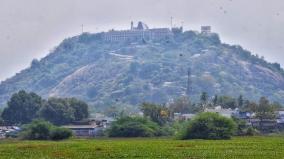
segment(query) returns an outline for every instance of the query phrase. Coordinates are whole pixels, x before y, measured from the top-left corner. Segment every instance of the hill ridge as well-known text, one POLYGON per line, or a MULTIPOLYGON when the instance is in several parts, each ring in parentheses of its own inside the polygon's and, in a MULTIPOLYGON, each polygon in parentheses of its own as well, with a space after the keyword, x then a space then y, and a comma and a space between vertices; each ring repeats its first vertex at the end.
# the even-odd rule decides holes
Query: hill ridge
POLYGON ((219 94, 225 94, 235 96, 242 94, 247 97, 255 100, 261 96, 267 96, 272 100, 284 103, 284 72, 278 63, 269 63, 239 46, 224 44, 219 38, 218 34, 205 35, 192 31, 184 31, 186 32, 176 34, 171 38, 153 40, 145 41, 146 40, 108 42, 103 40, 103 33, 92 34, 88 33, 66 39, 53 51, 45 57, 40 60, 33 60, 30 67, 25 69, 14 76, 0 83, 0 104, 2 107, 12 94, 19 90, 24 89, 28 91, 33 91, 45 97, 54 96, 68 96, 77 97, 88 102, 92 105, 99 105, 103 107, 112 103, 124 103, 134 105, 144 101, 164 103, 171 99, 183 95, 186 89, 187 77, 187 69, 191 67, 192 73, 191 79, 193 83, 192 99, 198 100, 201 91, 207 91, 210 95, 219 94))

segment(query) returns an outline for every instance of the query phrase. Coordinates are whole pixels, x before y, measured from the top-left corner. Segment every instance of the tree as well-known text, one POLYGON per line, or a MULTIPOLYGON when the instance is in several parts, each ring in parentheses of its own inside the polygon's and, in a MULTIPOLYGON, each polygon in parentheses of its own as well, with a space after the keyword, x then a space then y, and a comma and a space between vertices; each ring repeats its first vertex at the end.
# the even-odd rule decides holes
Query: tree
POLYGON ((234 134, 236 129, 236 125, 234 121, 230 118, 224 117, 216 113, 212 113, 206 112, 207 113, 202 113, 190 121, 182 132, 180 132, 180 139, 230 139, 233 134, 234 134))
POLYGON ((188 97, 182 96, 184 97, 181 97, 177 99, 173 100, 175 101, 171 103, 170 102, 169 109, 171 113, 172 116, 174 112, 175 113, 189 113, 193 111, 191 107, 191 103, 188 97))
POLYGON ((218 101, 217 103, 224 108, 228 108, 235 109, 237 107, 237 103, 235 98, 228 96, 220 96, 219 98, 218 96, 218 101))
POLYGON ((39 109, 40 109, 42 105, 42 101, 41 97, 34 93, 28 93, 22 90, 17 93, 13 94, 11 98, 7 103, 8 107, 6 107, 3 111, 2 115, 1 115, 3 119, 6 124, 25 124, 30 122, 37 117, 37 113, 39 109))
POLYGON ((109 117, 116 118, 119 116, 120 111, 117 106, 111 105, 113 106, 108 107, 104 112, 105 115, 109 117))
POLYGON ((208 96, 207 92, 202 92, 201 97, 200 95, 200 100, 202 103, 206 103, 208 100, 208 96))
POLYGON ((76 121, 79 121, 83 119, 88 118, 89 114, 88 108, 88 104, 75 98, 69 98, 71 99, 66 99, 68 103, 74 110, 74 117, 76 121))
POLYGON ((213 105, 216 106, 217 106, 218 102, 218 95, 215 95, 213 99, 213 105))
POLYGON ((244 103, 243 96, 241 94, 238 99, 238 108, 243 108, 244 103))
POLYGON ((52 123, 58 125, 62 125, 70 123, 75 120, 75 110, 71 107, 66 99, 56 98, 50 98, 46 103, 45 101, 44 105, 40 111, 40 116, 44 119, 51 122, 52 123))
POLYGON ((68 124, 74 121, 79 121, 88 117, 89 115, 88 109, 88 105, 84 102, 75 98, 49 98, 44 104, 42 108, 39 112, 40 117, 54 124, 59 125, 68 124))
POLYGON ((0 126, 4 125, 4 121, 0 116, 0 126))
POLYGON ((200 97, 200 101, 203 112, 204 111, 208 103, 207 104, 208 100, 208 96, 207 92, 202 92, 201 96, 200 97))
POLYGON ((268 119, 275 120, 276 116, 275 114, 275 110, 274 106, 270 104, 268 99, 265 97, 261 97, 259 101, 259 103, 255 110, 256 116, 259 120, 260 129, 263 130, 263 123, 265 119, 268 119))
MULTIPOLYGON (((0 117, 0 126, 4 125, 4 121, 1 116, 0 117)), ((2 114, 3 110, 1 108, 0 111, 0 115, 2 114)))
POLYGON ((168 108, 167 108, 164 106, 148 103, 143 103, 140 107, 140 108, 143 113, 145 117, 148 117, 153 121, 159 124, 159 125, 163 125, 164 124, 168 121, 169 121, 169 112, 168 108))
POLYGON ((239 108, 241 112, 251 112, 250 106, 251 102, 248 100, 244 100, 243 105, 241 108, 239 108))
POLYGON ((258 104, 254 102, 248 102, 248 106, 247 104, 248 108, 246 110, 252 113, 256 112, 258 108, 258 104))
POLYGON ((279 110, 283 109, 283 107, 280 103, 276 102, 274 102, 271 104, 275 110, 279 110))

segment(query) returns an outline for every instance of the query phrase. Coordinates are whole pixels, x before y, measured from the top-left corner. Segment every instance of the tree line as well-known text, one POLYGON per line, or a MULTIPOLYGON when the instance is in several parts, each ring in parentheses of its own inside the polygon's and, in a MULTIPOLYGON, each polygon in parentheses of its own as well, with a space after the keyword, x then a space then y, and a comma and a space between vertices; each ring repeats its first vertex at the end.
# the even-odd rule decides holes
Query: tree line
POLYGON ((1 113, 2 122, 7 125, 19 125, 26 124, 31 122, 35 119, 42 119, 50 122, 56 125, 62 125, 71 123, 74 121, 78 121, 83 119, 88 118, 89 114, 88 108, 88 104, 82 101, 75 98, 55 98, 53 97, 46 100, 41 97, 33 92, 29 93, 22 90, 17 93, 13 94, 9 101, 7 103, 7 107, 5 107, 1 113))

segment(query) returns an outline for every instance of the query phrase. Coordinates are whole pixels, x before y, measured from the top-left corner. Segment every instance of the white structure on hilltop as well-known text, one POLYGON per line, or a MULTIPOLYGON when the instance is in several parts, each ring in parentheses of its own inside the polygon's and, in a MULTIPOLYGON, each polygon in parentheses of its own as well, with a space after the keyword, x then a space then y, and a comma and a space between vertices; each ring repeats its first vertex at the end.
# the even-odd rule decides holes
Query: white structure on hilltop
POLYGON ((201 33, 204 34, 210 34, 211 32, 211 26, 201 26, 201 33))
POLYGON ((104 37, 103 35, 105 41, 116 41, 135 40, 156 40, 168 38, 172 36, 173 35, 172 31, 168 28, 157 28, 149 29, 149 27, 144 23, 140 21, 137 26, 135 28, 133 22, 131 22, 131 26, 130 30, 123 30, 119 31, 115 30, 111 30, 108 32, 104 33, 104 37))

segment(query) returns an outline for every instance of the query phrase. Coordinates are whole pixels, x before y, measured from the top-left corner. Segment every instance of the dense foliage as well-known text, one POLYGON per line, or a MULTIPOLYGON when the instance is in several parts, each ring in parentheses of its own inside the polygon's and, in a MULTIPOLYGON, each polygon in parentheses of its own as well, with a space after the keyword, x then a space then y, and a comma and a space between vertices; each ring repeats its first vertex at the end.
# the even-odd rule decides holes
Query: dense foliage
POLYGON ((254 128, 250 125, 249 126, 245 120, 234 117, 233 118, 233 119, 236 124, 236 130, 235 135, 240 136, 253 136, 259 134, 259 132, 254 128))
POLYGON ((276 120, 276 116, 275 112, 276 110, 275 105, 271 104, 270 104, 269 100, 265 97, 261 97, 259 100, 259 103, 251 107, 251 111, 255 112, 257 120, 258 118, 259 120, 259 129, 262 131, 272 131, 270 130, 265 130, 265 128, 263 126, 264 121, 267 120, 276 120))
POLYGON ((234 109, 238 107, 238 104, 236 99, 232 97, 228 96, 215 96, 216 99, 214 99, 214 103, 215 105, 219 105, 223 107, 224 108, 229 108, 234 109))
POLYGON ((71 130, 63 128, 57 127, 50 123, 42 120, 35 120, 29 124, 28 124, 23 127, 23 130, 20 135, 21 138, 29 140, 61 140, 66 139, 72 136, 72 134, 71 130))
POLYGON ((50 139, 53 140, 61 140, 70 138, 72 135, 72 131, 70 129, 57 127, 53 127, 51 130, 49 136, 50 134, 50 139))
POLYGON ((186 126, 183 131, 179 134, 181 139, 230 139, 232 135, 234 135, 236 127, 235 123, 232 119, 224 117, 215 113, 202 113, 190 121, 189 122, 186 126))
POLYGON ((168 135, 170 134, 169 130, 165 128, 161 128, 158 124, 153 122, 146 118, 138 117, 122 117, 113 123, 108 131, 108 136, 113 137, 148 137, 161 136, 168 135))
POLYGON ((78 100, 74 98, 49 98, 44 104, 42 108, 40 109, 39 113, 40 117, 54 124, 58 125, 62 125, 70 123, 73 121, 79 121, 88 117, 88 106, 85 102, 78 100))
POLYGON ((195 111, 192 106, 191 102, 188 97, 184 96, 179 98, 178 98, 174 100, 174 101, 170 103, 169 108, 171 115, 172 117, 173 113, 185 113, 183 114, 191 113, 195 112, 195 111))
POLYGON ((8 102, 7 106, 3 111, 1 115, 6 124, 25 124, 30 122, 35 118, 37 117, 37 113, 42 106, 43 102, 43 101, 40 96, 34 93, 28 93, 24 91, 18 91, 20 92, 14 94, 8 102))
POLYGON ((144 115, 144 117, 148 117, 149 118, 154 122, 158 123, 159 125, 163 125, 169 121, 170 119, 169 109, 167 107, 151 103, 142 103, 142 106, 141 104, 140 108, 144 115))
POLYGON ((39 113, 42 118, 55 124, 62 125, 69 123, 70 123, 75 120, 74 114, 75 112, 73 108, 68 104, 67 100, 58 98, 50 98, 44 105, 42 109, 40 111, 40 113, 39 113))
POLYGON ((3 111, 1 115, 6 125, 13 124, 11 125, 18 124, 25 124, 30 122, 34 119, 38 118, 42 118, 53 123, 54 124, 59 125, 71 123, 73 121, 78 121, 87 118, 89 114, 88 109, 88 105, 84 102, 74 98, 50 98, 47 100, 43 100, 41 97, 34 93, 28 93, 24 91, 20 91, 13 95, 9 101, 7 107, 3 111))

